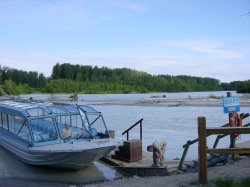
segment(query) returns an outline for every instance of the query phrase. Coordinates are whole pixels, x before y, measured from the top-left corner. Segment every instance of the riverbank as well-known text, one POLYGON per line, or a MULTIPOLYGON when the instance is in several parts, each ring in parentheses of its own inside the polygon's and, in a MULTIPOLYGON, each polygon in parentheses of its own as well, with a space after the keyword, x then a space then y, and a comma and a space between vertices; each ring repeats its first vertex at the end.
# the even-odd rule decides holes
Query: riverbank
MULTIPOLYGON (((160 177, 147 177, 143 178, 135 177, 127 179, 123 179, 111 181, 100 183, 88 185, 84 185, 84 187, 117 187, 115 186, 124 187, 128 187, 126 186, 134 187, 141 186, 146 187, 150 187, 154 186, 163 187, 169 186, 170 187, 184 187, 193 186, 190 184, 198 184, 198 173, 196 172, 194 173, 185 173, 176 175, 160 177)), ((237 180, 237 181, 250 176, 250 157, 245 157, 241 159, 243 160, 236 161, 232 163, 221 166, 219 166, 208 168, 208 184, 212 184, 214 179, 221 178, 229 178, 237 180)))
MULTIPOLYGON (((166 107, 189 106, 222 106, 222 99, 226 92, 214 92, 216 93, 203 92, 191 93, 187 92, 185 93, 174 93, 160 94, 162 93, 154 94, 155 93, 147 94, 109 94, 105 95, 101 94, 78 94, 78 101, 73 101, 70 94, 36 94, 22 95, 19 97, 15 97, 15 99, 21 99, 33 101, 61 102, 77 102, 82 104, 91 105, 113 105, 136 106, 153 106, 166 107)), ((235 93, 232 94, 240 98, 240 106, 250 107, 250 94, 238 95, 235 93)), ((8 100, 14 98, 6 97, 0 97, 0 100, 8 100)))
MULTIPOLYGON (((53 182, 34 180, 22 179, 0 178, 0 186, 3 187, 7 186, 12 187, 19 187, 23 186, 30 187, 41 187, 45 186, 50 187, 118 187, 128 187, 126 186, 135 187, 141 186, 146 187, 150 187, 154 186, 163 187, 183 187, 194 186, 194 184, 198 184, 198 173, 196 172, 194 173, 186 173, 168 176, 154 177, 143 177, 145 178, 138 177, 124 178, 116 180, 101 182, 93 184, 86 184, 60 183, 53 182)), ((229 178, 238 181, 245 178, 250 176, 250 157, 243 157, 241 160, 225 165, 208 168, 208 184, 212 184, 215 179, 220 178, 229 178)))
MULTIPOLYGON (((109 102, 97 103, 94 105, 118 105, 137 106, 153 106, 168 107, 187 106, 222 106, 222 98, 213 98, 208 97, 206 98, 192 98, 172 99, 164 99, 166 98, 158 99, 154 98, 149 100, 150 99, 144 99, 135 101, 117 102, 109 102)), ((240 97, 240 105, 249 107, 250 105, 250 97, 240 97)))

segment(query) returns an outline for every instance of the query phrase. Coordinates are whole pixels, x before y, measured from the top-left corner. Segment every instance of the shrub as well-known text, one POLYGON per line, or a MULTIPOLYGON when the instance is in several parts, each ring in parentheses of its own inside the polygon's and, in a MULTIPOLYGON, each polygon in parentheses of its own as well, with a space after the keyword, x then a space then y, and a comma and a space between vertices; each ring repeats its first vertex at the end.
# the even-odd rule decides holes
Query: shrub
POLYGON ((27 84, 26 83, 19 86, 21 93, 26 94, 31 94, 32 92, 32 91, 31 87, 27 84))
POLYGON ((45 91, 51 93, 73 93, 71 92, 75 91, 79 92, 80 90, 81 84, 79 82, 66 79, 57 79, 55 80, 51 80, 49 84, 47 84, 46 88, 45 86, 45 91))
POLYGON ((20 95, 21 92, 20 89, 13 81, 9 80, 5 80, 4 82, 3 89, 6 94, 11 95, 20 95))

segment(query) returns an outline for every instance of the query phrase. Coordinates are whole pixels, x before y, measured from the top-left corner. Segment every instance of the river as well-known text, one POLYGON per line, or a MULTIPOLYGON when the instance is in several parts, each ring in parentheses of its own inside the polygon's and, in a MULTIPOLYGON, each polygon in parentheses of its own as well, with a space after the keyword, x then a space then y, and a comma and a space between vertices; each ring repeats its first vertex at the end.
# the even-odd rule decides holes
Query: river
MULTIPOLYGON (((159 106, 147 106, 123 105, 122 103, 132 102, 141 100, 166 99, 204 98, 214 96, 226 96, 226 92, 189 92, 185 93, 158 93, 136 94, 78 94, 79 103, 90 105, 102 113, 109 129, 115 130, 116 138, 118 141, 125 140, 126 136, 122 136, 122 132, 128 128, 140 119, 143 118, 143 150, 146 151, 146 146, 150 144, 155 140, 160 139, 166 140, 168 146, 165 157, 167 159, 181 158, 183 150, 182 146, 189 140, 197 139, 197 118, 201 116, 206 117, 207 123, 207 127, 218 127, 223 125, 228 122, 228 114, 224 114, 222 106, 177 106, 173 107, 159 106)), ((121 176, 118 172, 112 168, 104 165, 103 163, 97 162, 94 165, 82 172, 75 173, 75 175, 79 175, 79 178, 85 174, 82 173, 94 173, 90 181, 109 180, 121 176), (101 172, 93 172, 93 168, 101 172)), ((20 99, 27 99, 31 97, 35 100, 46 100, 51 99, 66 100, 70 96, 67 94, 58 95, 40 94, 33 94, 31 95, 22 95, 20 99)), ((197 159, 197 144, 193 144, 190 149, 187 155, 187 159, 197 159)), ((130 139, 139 138, 139 126, 130 132, 130 139)), ((229 137, 228 137, 220 141, 218 147, 225 147, 229 146, 229 137)), ((208 146, 212 146, 216 136, 208 137, 208 146)), ((240 113, 246 113, 250 112, 250 107, 241 107, 240 113)), ((248 135, 242 135, 238 141, 245 141, 250 139, 248 135)), ((234 92, 233 92, 233 96, 243 96, 234 92)), ((245 122, 249 123, 248 118, 245 122)))

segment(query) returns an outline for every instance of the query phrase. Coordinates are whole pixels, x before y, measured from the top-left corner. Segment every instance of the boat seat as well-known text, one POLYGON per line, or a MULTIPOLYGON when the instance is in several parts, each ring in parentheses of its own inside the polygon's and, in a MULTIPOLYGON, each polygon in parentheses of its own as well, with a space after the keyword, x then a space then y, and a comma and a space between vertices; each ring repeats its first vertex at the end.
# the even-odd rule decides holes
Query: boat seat
POLYGON ((100 139, 100 136, 98 136, 98 132, 97 132, 96 128, 91 128, 92 134, 92 136, 96 139, 100 139))
POLYGON ((38 142, 43 142, 51 140, 49 134, 50 133, 45 133, 41 131, 33 131, 34 135, 34 138, 35 142, 40 143, 38 142))
POLYGON ((38 143, 41 142, 42 142, 42 137, 40 135, 36 134, 34 136, 34 141, 38 143))

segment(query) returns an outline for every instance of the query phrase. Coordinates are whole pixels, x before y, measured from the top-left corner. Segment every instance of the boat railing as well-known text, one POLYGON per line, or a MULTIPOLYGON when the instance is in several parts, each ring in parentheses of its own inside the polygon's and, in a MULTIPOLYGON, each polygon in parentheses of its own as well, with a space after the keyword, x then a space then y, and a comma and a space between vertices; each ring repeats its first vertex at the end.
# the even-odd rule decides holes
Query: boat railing
POLYGON ((133 125, 123 132, 122 135, 123 135, 127 133, 127 142, 129 139, 129 131, 139 124, 140 124, 140 140, 142 140, 142 124, 143 118, 142 118, 133 125))
MULTIPOLYGON (((186 144, 183 145, 184 150, 178 167, 178 170, 181 170, 186 157, 187 153, 189 149, 189 146, 197 142, 198 142, 198 138, 197 138, 193 140, 188 140, 186 144)), ((219 142, 219 140, 229 135, 227 134, 223 134, 225 135, 217 135, 217 137, 214 143, 213 148, 216 148, 219 142)), ((245 113, 241 113, 240 116, 242 120, 250 116, 250 114, 249 113, 243 114, 245 113)), ((229 123, 227 123, 221 126, 222 127, 228 127, 229 125, 229 123)), ((250 123, 246 124, 242 126, 245 127, 250 126, 250 123)), ((210 136, 209 134, 207 137, 210 136)))

